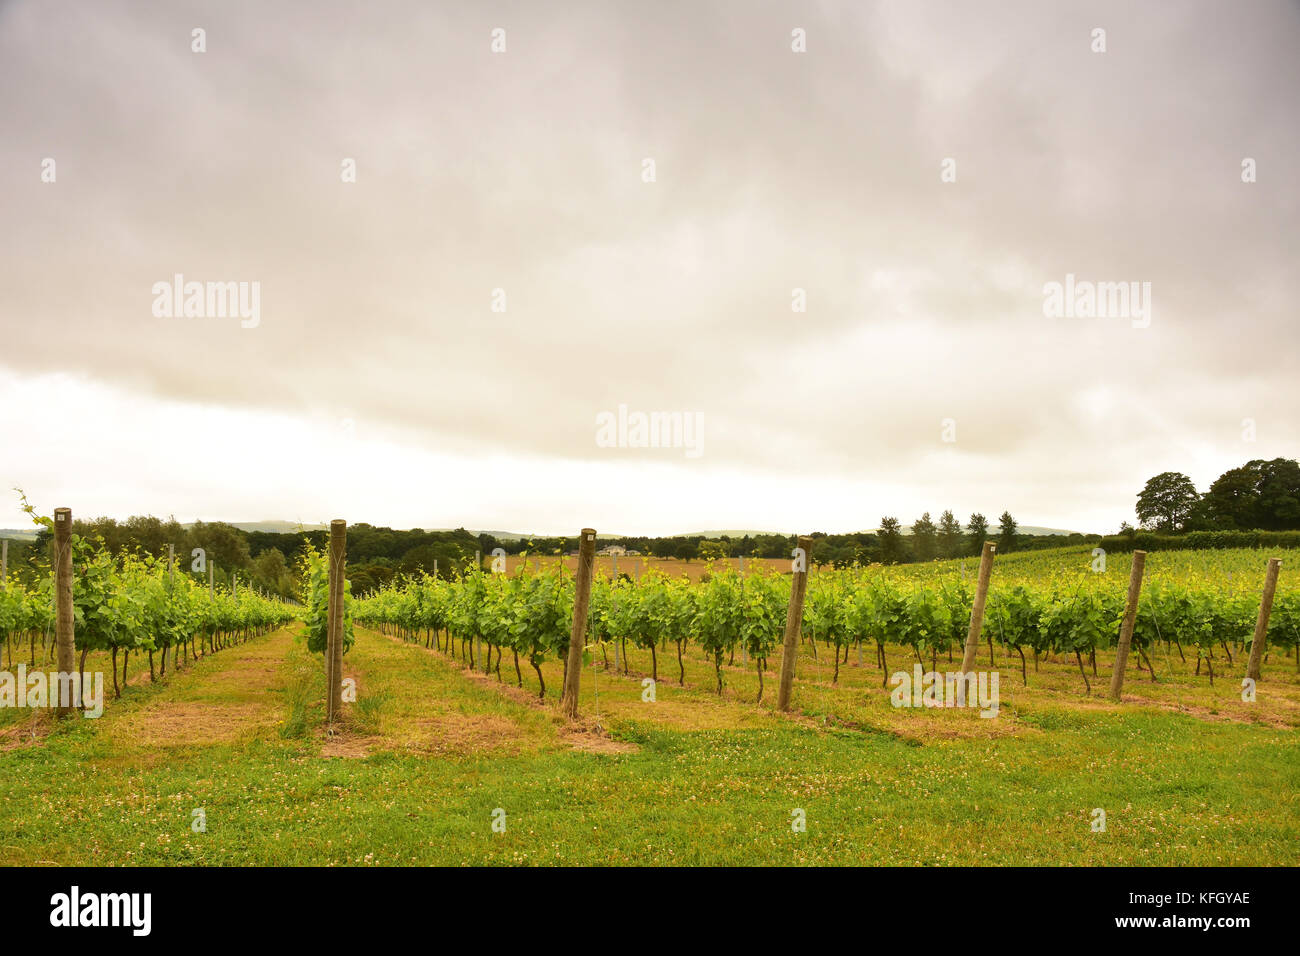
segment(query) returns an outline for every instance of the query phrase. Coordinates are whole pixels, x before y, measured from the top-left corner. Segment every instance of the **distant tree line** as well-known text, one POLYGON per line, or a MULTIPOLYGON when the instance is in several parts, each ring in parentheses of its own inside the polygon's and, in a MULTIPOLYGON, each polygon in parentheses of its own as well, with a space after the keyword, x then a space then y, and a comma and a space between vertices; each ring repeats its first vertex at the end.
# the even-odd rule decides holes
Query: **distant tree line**
MULTIPOLYGON (((74 533, 102 538, 111 552, 138 551, 165 560, 169 543, 175 547, 177 573, 191 573, 192 550, 203 547, 220 586, 229 588, 232 574, 266 592, 291 599, 298 595, 297 568, 299 558, 308 543, 324 551, 329 536, 326 529, 283 533, 240 529, 225 522, 196 522, 186 527, 173 518, 137 516, 126 519, 100 518, 74 520, 74 533)), ((578 536, 505 539, 458 529, 452 531, 400 530, 360 523, 348 527, 348 575, 357 594, 366 593, 395 579, 423 572, 448 577, 472 567, 477 555, 485 563, 498 547, 508 554, 568 555, 578 550, 578 536)), ((1022 536, 1009 512, 1004 512, 995 530, 979 512, 971 515, 965 526, 947 510, 934 522, 927 512, 914 522, 911 534, 906 534, 897 518, 885 516, 878 530, 841 534, 813 533, 812 564, 841 567, 855 564, 916 562, 978 554, 986 538, 997 540, 999 552, 1093 542, 1097 536, 1022 536)), ((796 535, 749 534, 711 538, 700 535, 659 537, 637 536, 602 538, 599 546, 619 545, 640 555, 689 561, 744 557, 790 559, 796 535)), ((49 570, 50 534, 42 528, 33 542, 10 541, 10 572, 30 579, 49 570)))
MULTIPOLYGON (((811 560, 815 565, 897 564, 976 555, 991 537, 1001 553, 1083 544, 1150 550, 1169 548, 1300 547, 1300 515, 1300 463, 1292 459, 1254 460, 1221 474, 1202 495, 1188 476, 1168 471, 1151 478, 1138 495, 1136 512, 1142 530, 1124 523, 1118 535, 1021 535, 1012 514, 1004 510, 995 529, 981 513, 972 513, 964 525, 947 509, 934 521, 928 511, 914 521, 909 535, 895 516, 882 517, 878 530, 843 534, 814 533, 811 560)), ((114 553, 132 549, 164 560, 169 543, 175 547, 178 573, 190 573, 192 550, 203 547, 221 586, 229 587, 232 574, 264 591, 290 599, 297 596, 297 560, 308 542, 324 550, 329 531, 310 530, 288 533, 244 530, 222 522, 196 522, 186 527, 170 517, 136 516, 120 521, 109 517, 74 521, 75 533, 101 537, 114 553)), ((509 554, 563 555, 577 551, 577 536, 504 539, 460 529, 450 531, 400 530, 360 523, 348 529, 348 572, 356 593, 364 593, 399 577, 427 571, 446 577, 472 567, 476 554, 485 561, 497 547, 509 554)), ((643 555, 689 561, 728 558, 789 558, 796 541, 794 534, 601 538, 602 546, 619 545, 643 555)), ((50 533, 42 528, 33 541, 10 540, 10 574, 28 581, 49 570, 50 533)))
MULTIPOLYGON (((197 522, 186 526, 173 519, 138 516, 121 521, 113 518, 75 519, 73 532, 102 539, 113 553, 131 550, 165 559, 168 545, 174 545, 178 574, 190 574, 192 549, 203 548, 221 588, 230 588, 231 574, 262 591, 293 599, 298 595, 298 560, 308 543, 323 551, 330 534, 324 529, 293 532, 246 531, 224 522, 197 522)), ((934 523, 928 511, 915 521, 909 534, 892 515, 880 519, 880 529, 836 535, 814 531, 811 563, 839 567, 874 563, 899 564, 979 554, 988 537, 996 541, 1000 552, 1096 543, 1097 535, 1023 536, 1010 512, 1005 510, 994 529, 978 511, 963 525, 949 509, 934 523)), ((347 526, 347 573, 357 594, 368 592, 392 580, 424 572, 448 578, 473 566, 475 555, 486 563, 497 548, 508 554, 562 555, 577 553, 578 537, 500 538, 459 528, 454 531, 399 530, 362 523, 347 526)), ((679 535, 666 537, 633 536, 601 538, 601 546, 617 545, 648 557, 701 561, 726 558, 789 558, 797 537, 793 535, 727 536, 679 535)), ((28 580, 49 571, 49 535, 43 528, 33 542, 10 541, 10 572, 28 580)))
MULTIPOLYGON (((204 548, 206 562, 215 564, 214 581, 228 589, 234 573, 245 584, 288 599, 298 597, 297 562, 308 542, 323 551, 329 542, 327 529, 285 533, 244 530, 223 522, 196 522, 186 527, 173 518, 134 516, 123 521, 107 517, 74 520, 73 533, 101 539, 114 554, 131 550, 165 560, 169 544, 175 547, 177 573, 191 573, 193 549, 204 548)), ((472 566, 476 552, 488 553, 498 543, 488 535, 476 536, 465 530, 448 531, 398 530, 361 523, 348 528, 348 573, 358 594, 401 576, 436 569, 443 577, 472 566)), ((51 533, 43 527, 32 542, 10 540, 10 570, 16 577, 31 580, 49 570, 51 533)))
MULTIPOLYGON (((187 527, 172 518, 162 519, 152 516, 133 516, 123 521, 112 518, 74 519, 72 533, 92 538, 99 537, 113 554, 131 551, 166 560, 169 544, 174 547, 176 573, 200 575, 192 571, 194 549, 203 548, 205 569, 201 575, 204 581, 208 580, 207 564, 214 564, 212 577, 222 588, 229 588, 234 574, 246 585, 253 585, 265 592, 286 598, 296 597, 292 561, 303 544, 291 535, 272 535, 287 541, 268 544, 263 540, 254 542, 255 535, 221 522, 197 522, 187 527)), ((10 541, 11 570, 30 579, 49 570, 52 536, 48 529, 41 528, 32 542, 10 541)))
MULTIPOLYGON (((1078 534, 1028 537, 1018 534, 1018 525, 1009 512, 1002 513, 996 533, 992 533, 987 519, 980 513, 972 514, 966 527, 947 509, 936 524, 927 512, 914 522, 909 535, 896 517, 884 516, 877 531, 840 534, 812 532, 813 546, 810 559, 814 564, 840 567, 872 563, 905 563, 980 554, 984 541, 993 536, 1002 552, 1031 547, 1057 547, 1067 544, 1089 542, 1097 537, 1078 534)), ((618 545, 642 555, 683 560, 734 558, 790 558, 796 541, 796 535, 762 534, 711 538, 700 535, 651 538, 643 536, 601 538, 602 546, 618 545)), ((571 538, 543 538, 499 543, 509 553, 526 550, 544 553, 568 553, 577 549, 577 537, 571 538)))

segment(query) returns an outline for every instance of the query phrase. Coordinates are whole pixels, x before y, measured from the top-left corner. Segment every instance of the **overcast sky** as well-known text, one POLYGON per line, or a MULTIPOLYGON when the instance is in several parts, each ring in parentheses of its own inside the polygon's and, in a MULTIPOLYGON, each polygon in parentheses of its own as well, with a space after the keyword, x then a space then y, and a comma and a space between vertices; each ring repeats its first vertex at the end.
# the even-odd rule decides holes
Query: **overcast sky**
POLYGON ((1300 5, 1293 3, 579 3, 0 2, 0 527, 26 526, 9 486, 21 486, 42 511, 236 520, 285 519, 572 533, 578 528, 652 534, 723 528, 848 531, 877 527, 880 516, 1010 511, 1024 524, 1113 532, 1148 476, 1185 471, 1200 487, 1244 460, 1298 454, 1300 313, 1300 5), (184 281, 259 283, 256 327, 233 316, 156 316, 154 284, 184 281), (1045 316, 1045 283, 1150 282, 1150 316, 1045 316), (703 426, 697 448, 602 448, 597 417, 630 412, 684 412, 703 426))

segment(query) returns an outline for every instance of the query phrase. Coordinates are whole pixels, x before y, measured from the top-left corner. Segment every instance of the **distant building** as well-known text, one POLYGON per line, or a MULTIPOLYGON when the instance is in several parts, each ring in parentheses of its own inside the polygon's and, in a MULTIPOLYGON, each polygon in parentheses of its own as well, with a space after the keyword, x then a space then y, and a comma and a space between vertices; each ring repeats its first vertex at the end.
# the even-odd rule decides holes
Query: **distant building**
POLYGON ((634 552, 628 552, 624 546, 618 545, 609 545, 596 553, 600 556, 608 556, 617 557, 636 553, 634 552))

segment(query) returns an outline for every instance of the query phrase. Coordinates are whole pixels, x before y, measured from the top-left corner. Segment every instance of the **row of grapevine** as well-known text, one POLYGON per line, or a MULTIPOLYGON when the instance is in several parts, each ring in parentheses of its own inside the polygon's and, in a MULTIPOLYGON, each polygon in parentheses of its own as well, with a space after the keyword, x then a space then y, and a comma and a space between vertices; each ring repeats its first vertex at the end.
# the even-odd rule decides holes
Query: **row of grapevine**
MULTIPOLYGON (((733 569, 715 569, 698 585, 651 571, 638 580, 599 578, 593 584, 586 650, 604 655, 617 643, 625 663, 627 644, 650 651, 654 679, 658 679, 660 649, 676 648, 679 681, 684 680, 683 649, 692 644, 715 666, 718 693, 723 689, 723 663, 734 664, 737 652, 757 669, 760 695, 770 653, 780 644, 790 592, 790 576, 764 571, 744 577, 733 569)), ((548 656, 566 658, 574 584, 563 569, 553 568, 535 573, 491 574, 475 571, 452 581, 421 577, 385 587, 356 602, 356 620, 389 633, 443 648, 488 671, 495 652, 498 677, 502 650, 512 652, 518 683, 520 656, 535 668, 548 656)), ((940 656, 960 655, 971 617, 973 586, 954 573, 924 577, 875 566, 816 573, 803 607, 803 634, 813 653, 830 654, 837 676, 852 647, 874 644, 877 663, 888 679, 887 647, 900 648, 924 666, 937 669, 940 656)), ((991 588, 981 635, 992 657, 995 644, 1018 655, 1023 682, 1029 683, 1026 656, 1058 656, 1076 662, 1085 686, 1091 691, 1085 660, 1096 675, 1096 653, 1115 646, 1126 601, 1115 576, 1083 572, 1040 580, 1018 575, 991 588)), ((1159 643, 1183 656, 1187 647, 1213 672, 1215 653, 1221 649, 1230 665, 1250 645, 1260 598, 1220 586, 1173 577, 1152 582, 1141 597, 1132 643, 1140 667, 1156 677, 1149 651, 1159 643)), ((1280 593, 1271 613, 1269 648, 1300 652, 1300 590, 1280 593)))
POLYGON ((436 638, 438 647, 454 654, 459 640, 459 653, 471 667, 480 666, 486 671, 493 667, 492 654, 496 653, 495 670, 499 676, 503 650, 510 650, 518 681, 522 685, 520 657, 536 670, 545 697, 545 684, 539 666, 547 656, 567 654, 573 606, 573 587, 560 571, 551 569, 537 574, 489 575, 477 570, 453 581, 422 575, 401 585, 388 586, 356 602, 353 617, 360 622, 409 640, 421 640, 429 647, 436 638), (487 645, 486 656, 479 649, 484 641, 487 645))
MULTIPOLYGON (((119 697, 118 661, 121 657, 121 683, 125 684, 131 652, 147 653, 152 677, 155 673, 155 653, 161 653, 161 674, 165 677, 169 650, 175 665, 279 627, 295 616, 292 607, 245 590, 237 595, 224 591, 213 592, 184 573, 176 573, 154 557, 129 554, 116 558, 96 542, 73 535, 72 586, 75 636, 79 669, 84 672, 86 655, 93 651, 107 652, 112 659, 115 694, 119 697)), ((26 649, 32 666, 37 664, 38 643, 44 656, 52 652, 55 621, 53 575, 49 575, 28 589, 10 581, 0 592, 0 632, 8 668, 12 669, 15 654, 26 649)))

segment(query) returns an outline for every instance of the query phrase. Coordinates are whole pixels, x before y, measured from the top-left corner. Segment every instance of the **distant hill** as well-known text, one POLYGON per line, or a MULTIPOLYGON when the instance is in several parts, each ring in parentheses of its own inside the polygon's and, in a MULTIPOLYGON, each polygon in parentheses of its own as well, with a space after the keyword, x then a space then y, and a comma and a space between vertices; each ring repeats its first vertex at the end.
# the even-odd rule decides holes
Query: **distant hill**
MULTIPOLYGON (((247 532, 258 532, 283 534, 288 533, 295 533, 300 530, 311 531, 328 530, 328 524, 312 523, 302 523, 280 520, 267 520, 255 522, 221 522, 247 532)), ((182 525, 188 529, 193 526, 194 522, 187 522, 182 525)))
MULTIPOLYGON (((468 529, 472 535, 486 534, 502 541, 510 541, 527 540, 537 538, 550 538, 559 537, 559 535, 548 535, 532 533, 520 533, 507 531, 479 530, 468 529)), ((626 537, 625 535, 604 533, 597 532, 597 540, 606 539, 614 539, 626 537)), ((425 529, 429 530, 455 530, 453 529, 425 529)))
POLYGON ((27 541, 31 541, 35 540, 38 532, 34 527, 32 530, 20 529, 0 529, 0 539, 5 539, 27 541))

